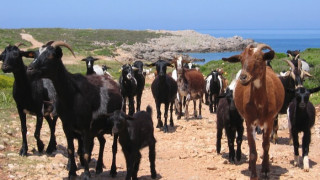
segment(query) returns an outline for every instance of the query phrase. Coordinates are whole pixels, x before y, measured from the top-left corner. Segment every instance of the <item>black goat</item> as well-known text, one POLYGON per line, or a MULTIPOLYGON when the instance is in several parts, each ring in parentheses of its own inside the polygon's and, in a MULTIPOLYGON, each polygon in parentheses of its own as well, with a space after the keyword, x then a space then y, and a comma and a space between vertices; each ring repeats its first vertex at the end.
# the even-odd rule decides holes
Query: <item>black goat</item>
POLYGON ((143 62, 139 61, 135 61, 133 65, 133 67, 137 68, 138 69, 134 71, 134 76, 137 82, 136 97, 137 104, 136 108, 136 112, 139 112, 140 110, 141 103, 141 99, 145 84, 145 77, 143 73, 143 62))
POLYGON ((123 99, 123 110, 126 114, 126 100, 128 97, 129 105, 129 115, 133 115, 134 113, 134 96, 138 95, 137 94, 137 81, 134 76, 133 71, 138 69, 135 67, 133 67, 129 64, 124 64, 122 67, 122 71, 119 81, 121 92, 123 99))
MULTIPOLYGON (((77 165, 76 167, 74 156, 74 146, 73 141, 75 138, 82 139, 78 141, 83 144, 79 145, 79 149, 82 150, 83 163, 85 168, 84 179, 89 179, 90 175, 88 163, 91 153, 92 142, 94 137, 98 137, 100 145, 98 163, 97 161, 96 173, 102 172, 103 160, 103 153, 105 141, 103 134, 107 133, 111 135, 113 123, 109 121, 103 116, 116 110, 120 110, 122 106, 122 99, 118 84, 107 76, 100 76, 96 75, 84 76, 80 74, 72 74, 68 72, 62 62, 62 50, 60 46, 66 47, 74 54, 70 46, 64 42, 60 41, 50 41, 39 49, 39 53, 35 55, 35 60, 28 66, 28 72, 29 72, 38 77, 45 77, 51 79, 56 90, 58 99, 58 106, 57 108, 59 116, 62 121, 63 129, 66 136, 68 145, 69 169, 69 179, 76 175, 77 165)), ((116 175, 115 156, 117 148, 117 136, 114 136, 113 148, 113 160, 110 173, 112 176, 116 175)))
POLYGON ((295 92, 295 97, 290 104, 288 109, 288 113, 289 121, 291 125, 291 129, 290 131, 293 139, 294 149, 294 165, 299 167, 299 146, 298 133, 303 132, 302 144, 302 148, 303 164, 304 171, 309 171, 309 161, 308 156, 309 150, 309 146, 311 139, 311 129, 315 122, 315 108, 309 100, 309 95, 320 90, 320 87, 314 88, 309 90, 303 87, 298 87, 295 92))
POLYGON ((234 142, 237 131, 237 136, 236 140, 237 144, 237 148, 236 157, 239 162, 241 158, 241 147, 244 128, 243 123, 243 119, 238 112, 235 106, 233 98, 233 90, 228 89, 227 87, 226 92, 226 93, 220 96, 218 96, 219 100, 218 106, 217 109, 217 140, 216 144, 217 152, 219 155, 221 148, 221 141, 223 128, 224 128, 228 139, 229 155, 229 160, 230 162, 234 162, 235 153, 234 146, 234 142))
POLYGON ((97 73, 94 71, 94 62, 99 59, 95 58, 91 57, 93 56, 87 56, 89 57, 83 59, 81 60, 86 62, 86 64, 87 70, 86 75, 95 74, 97 73))
POLYGON ((27 74, 26 67, 23 62, 22 57, 28 57, 28 53, 34 53, 30 51, 28 52, 21 51, 18 47, 23 44, 18 44, 13 46, 9 45, 5 49, 1 54, 1 60, 3 61, 2 68, 2 72, 7 73, 13 72, 15 80, 13 87, 13 97, 16 103, 17 108, 19 115, 21 123, 21 129, 23 141, 22 142, 22 146, 19 153, 22 156, 26 156, 28 149, 27 140, 26 133, 27 135, 26 116, 27 113, 37 116, 36 129, 34 135, 37 141, 38 152, 42 152, 44 148, 44 144, 40 138, 40 132, 42 125, 44 116, 49 125, 51 133, 50 141, 46 151, 50 155, 56 148, 55 127, 58 116, 55 110, 55 90, 52 85, 51 81, 47 79, 34 79, 31 75, 27 74), (53 117, 49 116, 52 112, 53 117))
POLYGON ((127 171, 126 180, 137 179, 137 175, 139 168, 141 158, 141 154, 139 150, 149 145, 149 156, 151 176, 154 180, 157 176, 155 168, 155 145, 156 141, 154 137, 154 131, 152 117, 152 110, 150 106, 148 106, 145 111, 140 111, 131 116, 126 115, 123 111, 115 111, 110 118, 113 122, 114 125, 112 131, 114 133, 119 135, 119 143, 121 144, 122 148, 126 161, 127 171))
POLYGON ((158 74, 152 83, 151 87, 153 96, 155 100, 156 104, 157 112, 157 120, 158 118, 157 128, 159 128, 163 127, 163 123, 161 120, 161 113, 160 108, 162 103, 166 104, 165 105, 165 110, 164 115, 165 121, 164 128, 164 132, 168 132, 167 120, 168 116, 168 111, 169 105, 170 103, 170 126, 174 126, 172 114, 173 110, 173 105, 176 98, 177 92, 177 83, 173 78, 166 74, 167 65, 172 67, 171 63, 168 62, 163 60, 158 60, 157 62, 147 65, 148 66, 156 66, 157 74, 158 74))
MULTIPOLYGON (((290 66, 291 70, 286 72, 284 76, 279 76, 280 79, 285 89, 285 97, 283 105, 279 113, 280 114, 285 114, 287 113, 287 109, 290 103, 294 98, 295 94, 293 90, 299 87, 303 86, 303 82, 306 77, 311 77, 311 75, 307 72, 303 70, 302 71, 302 67, 301 60, 298 60, 296 66, 292 61, 286 60, 285 60, 288 64, 290 66)), ((271 136, 271 141, 275 143, 277 143, 277 139, 278 139, 277 135, 278 125, 278 115, 275 119, 271 136)))

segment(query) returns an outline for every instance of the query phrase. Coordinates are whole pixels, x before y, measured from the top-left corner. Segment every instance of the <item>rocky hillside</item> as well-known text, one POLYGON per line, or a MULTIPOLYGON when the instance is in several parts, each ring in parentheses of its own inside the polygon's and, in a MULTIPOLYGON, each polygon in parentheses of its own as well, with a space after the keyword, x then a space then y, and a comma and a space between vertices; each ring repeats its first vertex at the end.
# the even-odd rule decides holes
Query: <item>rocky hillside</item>
POLYGON ((158 30, 153 32, 164 34, 169 34, 166 36, 162 36, 159 38, 154 38, 150 40, 146 43, 136 43, 132 45, 123 44, 123 45, 119 47, 126 51, 130 54, 132 54, 132 58, 135 58, 149 60, 155 60, 160 56, 169 58, 169 57, 178 53, 189 52, 213 52, 232 51, 241 50, 245 48, 249 44, 254 41, 250 39, 243 39, 242 37, 236 36, 229 38, 217 38, 207 34, 202 34, 192 30, 174 31, 158 30))

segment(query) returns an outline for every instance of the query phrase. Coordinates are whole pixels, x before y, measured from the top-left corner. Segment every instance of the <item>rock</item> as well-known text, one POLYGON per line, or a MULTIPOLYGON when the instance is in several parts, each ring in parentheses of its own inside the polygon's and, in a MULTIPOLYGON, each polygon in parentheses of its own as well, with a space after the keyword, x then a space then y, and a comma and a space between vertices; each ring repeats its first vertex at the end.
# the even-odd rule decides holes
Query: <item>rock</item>
POLYGON ((6 157, 6 155, 2 153, 0 153, 0 159, 2 159, 6 157))
POLYGON ((210 170, 217 170, 217 167, 213 166, 208 166, 207 169, 210 170))
POLYGON ((7 157, 18 157, 18 154, 16 153, 9 153, 8 152, 7 157))
POLYGON ((188 158, 184 153, 183 155, 179 155, 179 159, 187 159, 188 158))
POLYGON ((0 151, 4 150, 5 148, 5 146, 1 144, 0 147, 0 151))

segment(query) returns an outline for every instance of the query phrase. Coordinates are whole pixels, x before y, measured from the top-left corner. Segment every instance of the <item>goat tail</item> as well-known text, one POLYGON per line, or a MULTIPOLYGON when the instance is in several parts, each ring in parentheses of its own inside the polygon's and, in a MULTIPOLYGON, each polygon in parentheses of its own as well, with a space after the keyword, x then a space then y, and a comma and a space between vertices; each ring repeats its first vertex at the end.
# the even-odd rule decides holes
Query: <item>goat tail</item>
POLYGON ((146 109, 146 112, 149 113, 152 118, 152 108, 149 104, 146 109))

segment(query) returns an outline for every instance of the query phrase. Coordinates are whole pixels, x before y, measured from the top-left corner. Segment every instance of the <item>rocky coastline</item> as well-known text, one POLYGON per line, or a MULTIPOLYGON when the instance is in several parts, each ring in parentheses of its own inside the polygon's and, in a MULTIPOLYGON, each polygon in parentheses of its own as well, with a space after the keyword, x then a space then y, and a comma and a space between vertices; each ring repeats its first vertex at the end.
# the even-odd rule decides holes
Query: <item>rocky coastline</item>
POLYGON ((132 45, 123 44, 119 47, 127 54, 131 54, 129 56, 130 59, 139 59, 143 60, 152 61, 159 59, 159 57, 167 58, 171 58, 178 54, 192 52, 216 52, 235 51, 242 50, 249 44, 255 42, 251 39, 244 39, 239 36, 235 36, 228 38, 217 38, 212 36, 208 34, 202 34, 192 30, 171 31, 165 30, 148 30, 157 33, 167 34, 166 35, 156 38, 150 40, 146 43, 136 43, 132 45))

